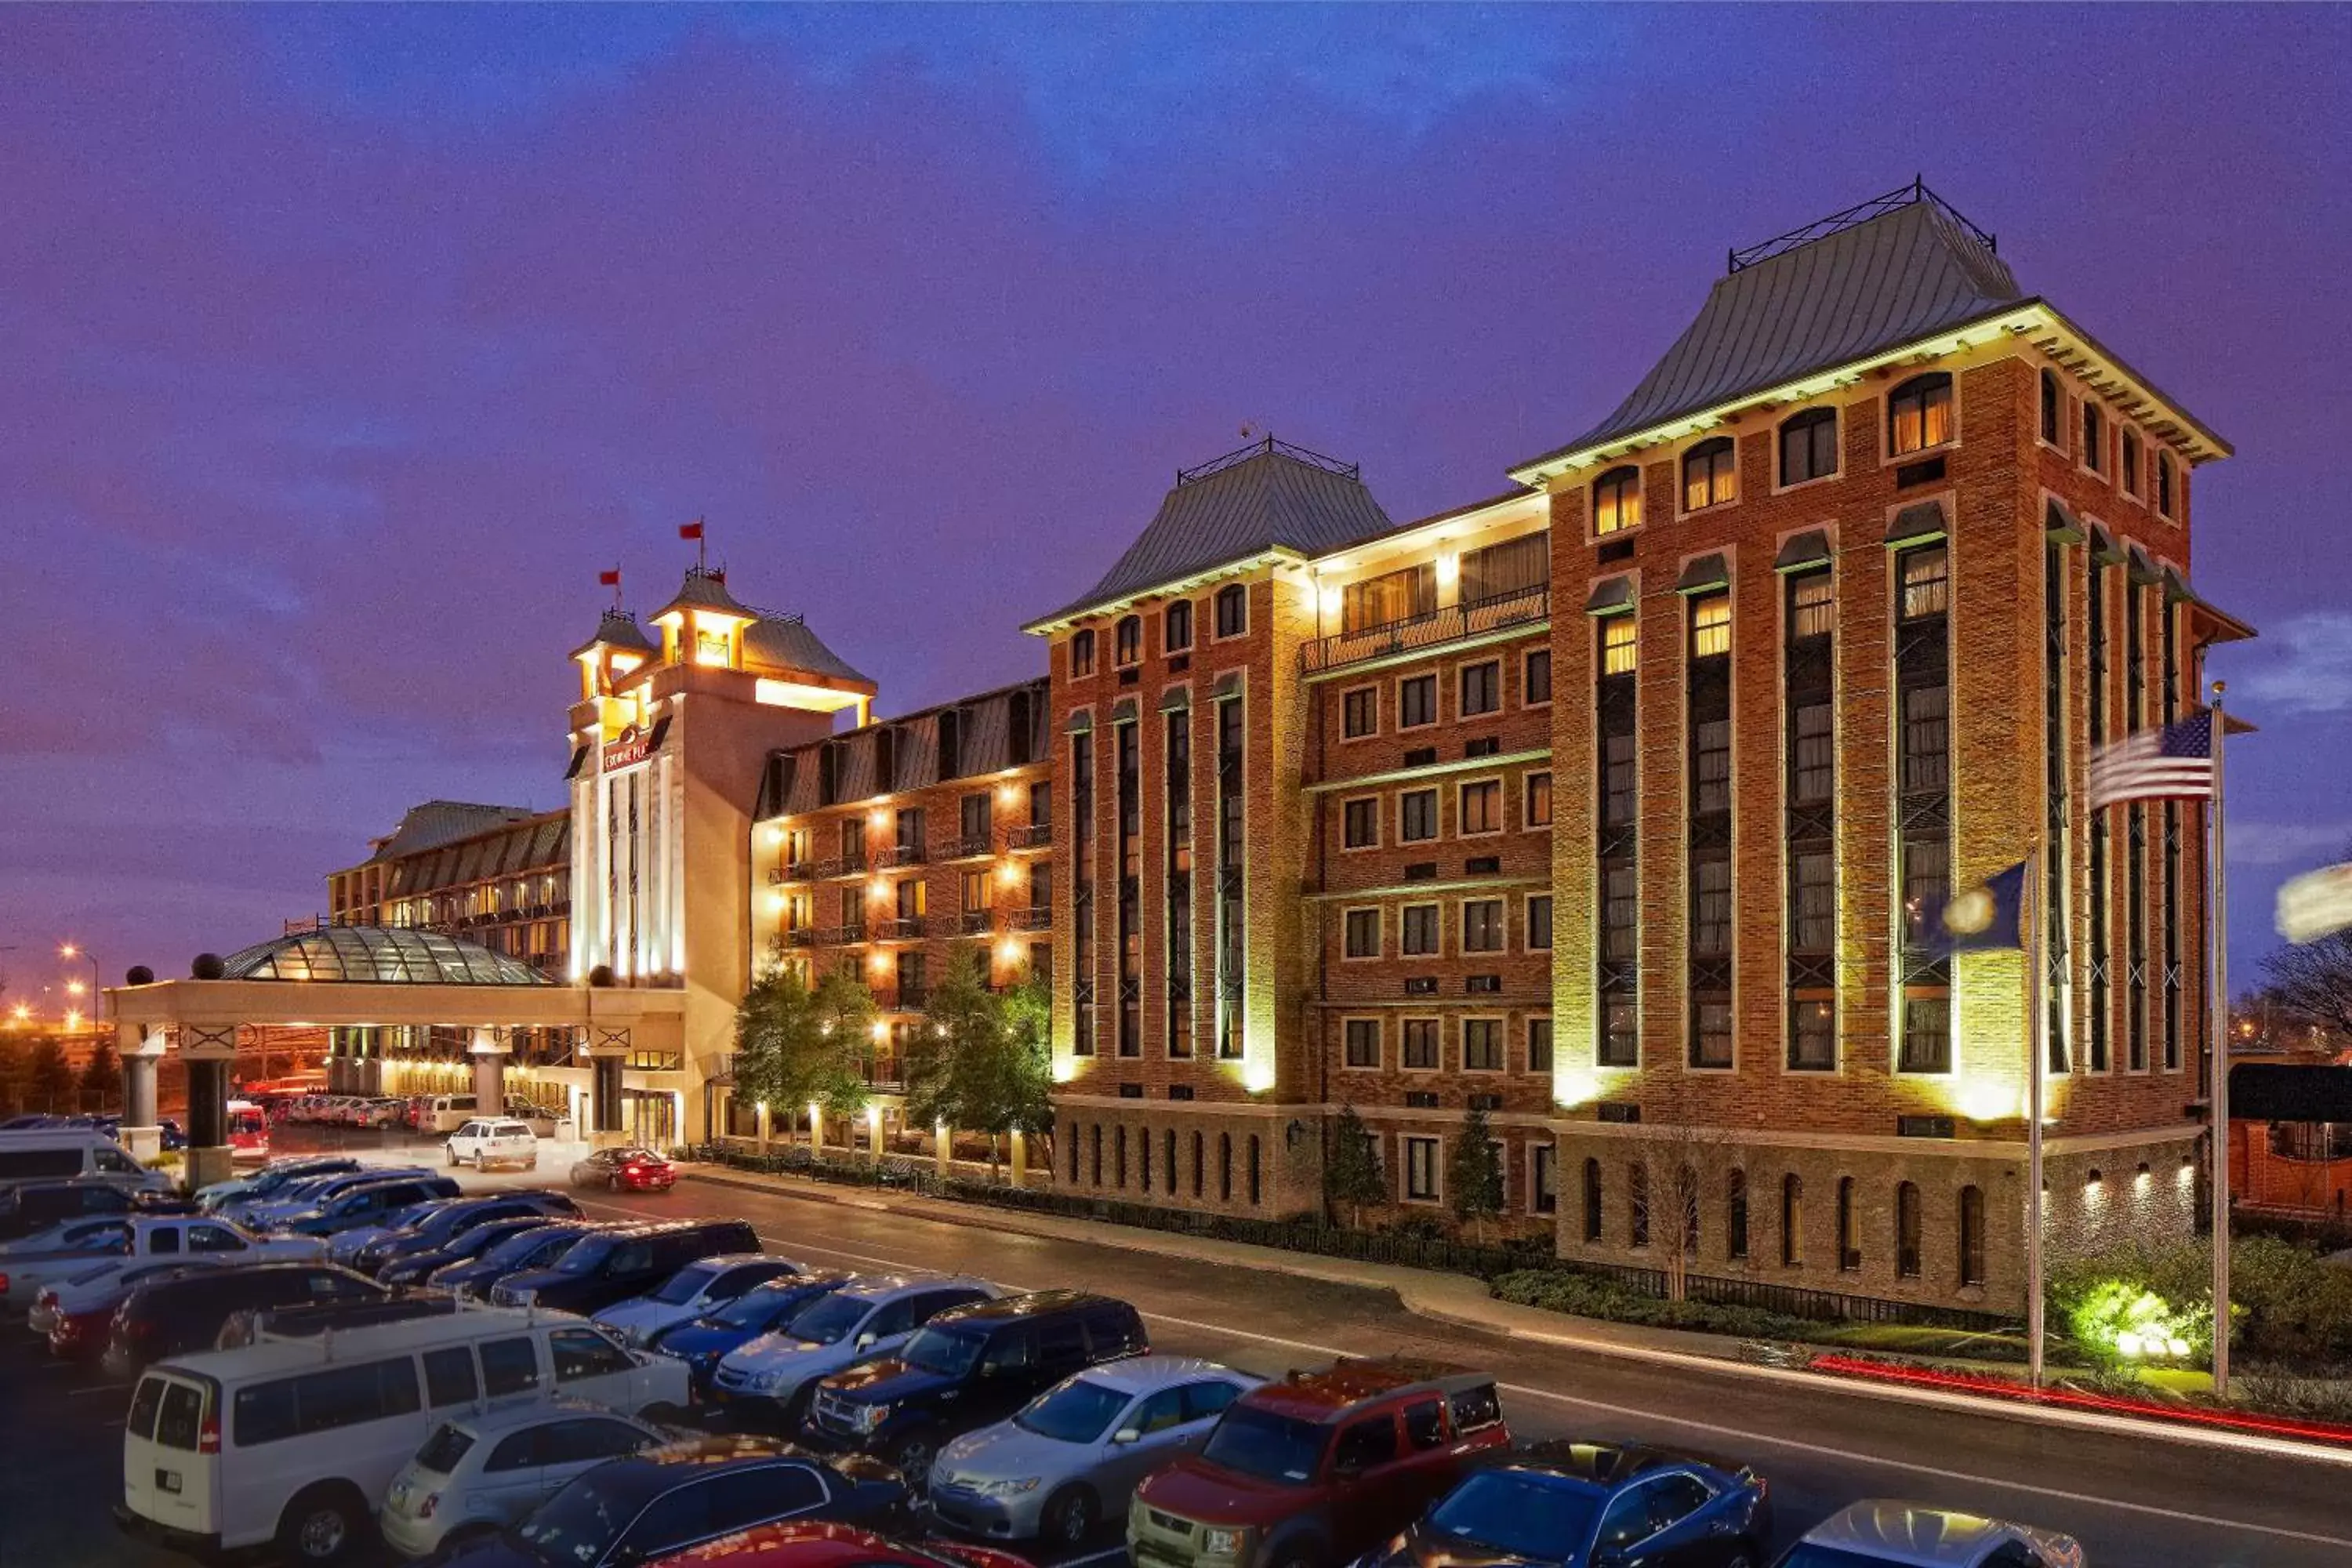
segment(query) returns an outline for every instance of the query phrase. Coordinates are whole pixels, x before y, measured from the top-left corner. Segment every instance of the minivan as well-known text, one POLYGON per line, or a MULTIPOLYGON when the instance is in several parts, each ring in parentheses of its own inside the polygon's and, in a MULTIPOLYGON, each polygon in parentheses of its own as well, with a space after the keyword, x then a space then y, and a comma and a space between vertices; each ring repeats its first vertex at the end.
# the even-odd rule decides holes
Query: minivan
POLYGON ((478 1108, 477 1097, 469 1094, 435 1096, 421 1109, 416 1131, 446 1133, 454 1131, 474 1117, 478 1108))
POLYGON ((110 1135, 87 1129, 39 1129, 0 1133, 0 1189, 25 1184, 90 1176, 107 1177, 135 1190, 170 1192, 173 1183, 161 1172, 148 1170, 110 1135))
POLYGON ((585 1237, 565 1253, 554 1267, 511 1276, 492 1288, 491 1300, 500 1305, 534 1305, 590 1315, 614 1303, 650 1292, 688 1264, 718 1254, 760 1251, 760 1242, 751 1224, 746 1220, 705 1218, 627 1226, 585 1237))
POLYGON ((551 1389, 632 1413, 686 1398, 686 1370, 676 1362, 626 1351, 590 1323, 523 1312, 485 1310, 355 1329, 324 1339, 280 1340, 173 1358, 149 1368, 134 1393, 125 1427, 123 1500, 116 1517, 128 1531, 204 1554, 274 1543, 280 1557, 306 1565, 341 1562, 362 1542, 386 1487, 443 1419, 488 1399, 541 1396, 551 1389))

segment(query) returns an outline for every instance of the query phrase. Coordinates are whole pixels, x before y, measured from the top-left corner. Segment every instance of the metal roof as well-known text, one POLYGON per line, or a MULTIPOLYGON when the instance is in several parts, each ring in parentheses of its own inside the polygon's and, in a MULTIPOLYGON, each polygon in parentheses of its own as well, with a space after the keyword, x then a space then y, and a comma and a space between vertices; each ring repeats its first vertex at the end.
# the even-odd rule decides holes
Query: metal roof
POLYGON ((436 800, 412 806, 404 815, 397 828, 369 858, 382 861, 421 852, 539 815, 526 807, 436 800))
POLYGON ((714 609, 749 620, 754 618, 754 613, 734 597, 726 586, 723 571, 696 566, 688 568, 678 593, 654 616, 656 620, 680 607, 698 607, 714 609))
POLYGON ((436 932, 407 928, 334 926, 279 937, 240 950, 224 961, 223 979, 324 982, 545 985, 554 983, 524 963, 474 943, 436 932))
POLYGON ((1567 445, 1519 468, 1546 462, 2006 310, 2026 297, 1984 236, 1921 185, 1873 203, 1874 215, 1741 266, 1717 282, 1696 318, 1614 412, 1567 445))
POLYGON ((1192 469, 1181 470, 1152 521, 1108 573, 1083 596, 1030 624, 1031 631, 1108 603, 1278 550, 1313 556, 1339 550, 1397 527, 1360 480, 1359 468, 1267 437, 1192 469))
POLYGON ((745 661, 777 666, 835 678, 871 688, 875 683, 835 654, 797 616, 761 616, 743 630, 745 661))
POLYGON ((656 644, 649 639, 636 623, 633 614, 616 606, 605 608, 602 614, 596 633, 569 656, 576 658, 600 646, 604 646, 638 651, 648 654, 657 651, 656 644))

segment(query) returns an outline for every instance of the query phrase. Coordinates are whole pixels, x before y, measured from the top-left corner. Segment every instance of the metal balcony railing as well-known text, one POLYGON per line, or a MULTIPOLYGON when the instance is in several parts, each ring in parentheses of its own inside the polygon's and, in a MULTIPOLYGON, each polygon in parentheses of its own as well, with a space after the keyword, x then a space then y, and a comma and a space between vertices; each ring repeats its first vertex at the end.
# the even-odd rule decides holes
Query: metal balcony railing
POLYGON ((1011 914, 1009 923, 1012 930, 1019 931, 1035 931, 1048 930, 1051 924, 1051 908, 1046 905, 1034 905, 1014 910, 1011 914))
POLYGON ((1008 851, 1051 847, 1053 838, 1053 824, 1049 822, 1015 825, 1005 829, 1003 835, 1004 847, 1008 851))
POLYGON ((874 852, 871 857, 872 868, 877 870, 921 865, 927 860, 925 847, 921 843, 888 845, 874 852))
POLYGON ((1433 612, 1318 638, 1304 644, 1300 654, 1302 671, 1310 674, 1371 658, 1433 648, 1453 641, 1548 618, 1550 613, 1549 587, 1532 587, 1447 606, 1433 612))
POLYGON ((993 842, 991 835, 983 833, 976 836, 967 836, 947 840, 939 846, 937 858, 943 860, 951 860, 984 857, 993 853, 993 842))
POLYGON ((866 931, 863 922, 850 922, 832 927, 816 929, 813 934, 813 944, 827 946, 858 943, 866 940, 866 931))
POLYGON ((917 940, 926 936, 929 921, 923 917, 889 919, 877 922, 875 927, 875 939, 878 941, 898 941, 917 940))
POLYGON ((811 871, 813 878, 820 880, 863 874, 866 868, 866 858, 863 850, 814 862, 811 871))
POLYGON ((992 928, 992 910, 983 910, 963 911, 958 918, 958 934, 965 936, 980 936, 988 934, 992 928))

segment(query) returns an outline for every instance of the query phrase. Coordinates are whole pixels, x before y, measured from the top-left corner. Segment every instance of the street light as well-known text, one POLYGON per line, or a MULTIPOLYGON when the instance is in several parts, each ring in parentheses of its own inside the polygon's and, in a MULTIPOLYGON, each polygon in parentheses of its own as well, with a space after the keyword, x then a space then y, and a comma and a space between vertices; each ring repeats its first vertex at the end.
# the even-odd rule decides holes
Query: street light
MULTIPOLYGON (((89 963, 91 971, 90 990, 94 994, 101 985, 98 960, 89 950, 73 942, 66 942, 59 946, 59 956, 68 960, 79 959, 89 963)), ((80 994, 78 986, 68 985, 69 993, 80 994)))

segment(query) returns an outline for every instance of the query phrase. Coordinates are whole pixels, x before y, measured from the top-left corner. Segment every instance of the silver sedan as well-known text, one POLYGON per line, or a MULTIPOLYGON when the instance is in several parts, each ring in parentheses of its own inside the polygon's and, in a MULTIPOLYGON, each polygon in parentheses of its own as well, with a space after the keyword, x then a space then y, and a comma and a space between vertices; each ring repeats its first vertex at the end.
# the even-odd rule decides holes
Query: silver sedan
POLYGON ((1087 1541, 1102 1521, 1122 1519, 1135 1487, 1150 1473, 1202 1445, 1226 1406, 1260 1379, 1196 1358, 1152 1355, 1106 1363, 1063 1381, 1010 1419, 953 1439, 943 1447, 932 1468, 928 1508, 939 1522, 954 1531, 992 1540, 1043 1538, 1061 1546, 1087 1541))

